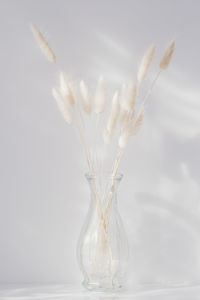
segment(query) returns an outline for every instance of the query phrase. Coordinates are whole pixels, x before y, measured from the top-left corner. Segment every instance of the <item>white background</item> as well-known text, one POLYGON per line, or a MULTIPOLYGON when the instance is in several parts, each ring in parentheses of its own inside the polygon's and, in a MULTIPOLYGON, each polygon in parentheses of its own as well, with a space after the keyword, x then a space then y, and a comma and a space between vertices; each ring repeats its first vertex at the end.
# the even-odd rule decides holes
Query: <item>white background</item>
POLYGON ((152 95, 146 114, 145 121, 139 135, 132 140, 119 168, 124 175, 119 191, 119 207, 130 242, 131 254, 129 273, 130 282, 151 283, 182 283, 200 280, 200 165, 199 161, 200 149, 200 41, 199 37, 200 19, 200 2, 196 0, 136 0, 100 0, 69 1, 65 0, 14 0, 0 0, 0 45, 0 143, 0 283, 59 282, 80 282, 82 278, 76 260, 75 252, 77 239, 89 205, 89 191, 84 175, 86 168, 78 142, 71 129, 62 120, 51 95, 51 88, 56 82, 57 69, 45 60, 35 43, 28 27, 29 20, 35 23, 46 36, 56 53, 59 65, 76 80, 85 79, 93 88, 99 75, 104 75, 110 92, 136 75, 138 63, 147 47, 153 42, 157 45, 157 53, 150 77, 152 77, 167 43, 175 37, 177 42, 175 55, 169 68, 161 77, 152 95))

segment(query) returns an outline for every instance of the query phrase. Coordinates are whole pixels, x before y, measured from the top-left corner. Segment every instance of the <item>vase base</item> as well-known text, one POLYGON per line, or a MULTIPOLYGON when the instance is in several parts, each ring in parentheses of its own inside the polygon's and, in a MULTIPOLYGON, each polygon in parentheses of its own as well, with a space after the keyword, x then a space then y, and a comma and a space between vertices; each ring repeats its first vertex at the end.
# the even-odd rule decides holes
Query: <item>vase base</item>
POLYGON ((93 282, 89 282, 83 281, 82 284, 87 290, 101 292, 112 292, 117 291, 121 289, 122 289, 122 285, 118 284, 102 284, 93 282))

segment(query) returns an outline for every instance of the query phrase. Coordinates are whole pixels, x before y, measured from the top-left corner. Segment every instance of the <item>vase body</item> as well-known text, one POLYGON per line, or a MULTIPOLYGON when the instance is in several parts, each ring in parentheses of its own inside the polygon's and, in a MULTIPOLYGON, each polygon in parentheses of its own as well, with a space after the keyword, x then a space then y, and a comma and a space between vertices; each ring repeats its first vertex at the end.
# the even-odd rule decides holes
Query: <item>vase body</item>
POLYGON ((104 291, 109 290, 114 290, 120 288, 124 285, 129 253, 128 243, 120 215, 118 211, 116 190, 123 175, 118 175, 114 177, 106 174, 100 184, 98 178, 94 175, 87 174, 86 177, 89 183, 91 192, 91 197, 89 210, 78 241, 77 252, 78 262, 84 277, 83 284, 88 290, 100 290, 104 291))

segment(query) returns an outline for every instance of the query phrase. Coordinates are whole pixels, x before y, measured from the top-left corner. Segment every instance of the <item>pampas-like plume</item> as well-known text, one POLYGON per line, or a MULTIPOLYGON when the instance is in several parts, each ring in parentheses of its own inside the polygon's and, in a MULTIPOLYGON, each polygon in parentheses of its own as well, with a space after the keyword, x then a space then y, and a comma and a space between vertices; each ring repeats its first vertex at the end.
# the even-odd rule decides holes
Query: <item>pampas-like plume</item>
POLYGON ((58 108, 63 116, 65 120, 68 124, 71 124, 72 122, 72 117, 62 98, 58 91, 56 90, 58 89, 53 88, 52 91, 53 97, 55 98, 58 108))
POLYGON ((127 85, 123 84, 121 88, 120 103, 121 112, 126 111, 128 110, 127 105, 127 85))
POLYGON ((137 134, 138 130, 139 130, 141 125, 142 125, 144 109, 144 108, 143 104, 135 119, 133 119, 126 123, 119 138, 118 143, 119 147, 121 148, 125 148, 128 142, 129 138, 133 135, 137 134))
POLYGON ((127 88, 125 84, 123 84, 121 88, 120 97, 120 123, 122 124, 128 119, 128 115, 129 115, 126 109, 124 104, 126 99, 126 96, 127 88))
POLYGON ((47 59, 48 60, 55 63, 56 61, 56 57, 53 51, 49 45, 47 41, 42 34, 37 28, 34 24, 30 23, 30 28, 33 34, 36 41, 40 47, 43 53, 47 59))
POLYGON ((139 83, 145 79, 143 78, 145 78, 151 63, 154 56, 155 51, 155 47, 153 44, 145 53, 143 57, 139 67, 137 76, 138 80, 139 83))
POLYGON ((70 86, 69 81, 65 73, 64 72, 60 72, 60 92, 63 98, 65 99, 69 106, 73 106, 75 102, 74 96, 70 86))
POLYGON ((109 144, 111 142, 112 138, 111 134, 110 133, 107 129, 108 128, 104 128, 103 134, 103 138, 104 144, 109 144))
POLYGON ((127 98, 125 102, 126 108, 126 109, 131 112, 135 109, 134 108, 137 92, 137 87, 135 83, 134 82, 130 82, 132 83, 129 83, 127 90, 127 98))
POLYGON ((139 130, 141 125, 142 125, 143 119, 144 107, 142 107, 142 108, 138 114, 136 118, 133 126, 131 130, 130 134, 133 135, 137 134, 138 130, 139 130))
POLYGON ((84 111, 88 114, 92 113, 91 112, 91 101, 88 89, 84 81, 82 80, 80 83, 80 90, 82 98, 80 99, 82 99, 82 103, 84 111))
POLYGON ((115 93, 112 100, 111 110, 109 115, 106 127, 107 129, 111 134, 112 135, 114 131, 117 121, 119 114, 119 107, 120 109, 119 105, 118 96, 118 92, 115 92, 115 93))
POLYGON ((164 54, 160 62, 160 66, 159 64, 161 70, 163 70, 167 68, 170 62, 174 51, 175 45, 175 40, 172 40, 166 49, 164 54))
POLYGON ((119 137, 118 142, 118 144, 121 149, 125 148, 127 144, 130 137, 129 131, 128 129, 126 130, 127 129, 123 130, 119 137))
POLYGON ((122 127, 123 125, 123 124, 127 122, 129 118, 129 114, 130 116, 129 111, 125 110, 122 110, 121 108, 120 115, 120 122, 122 127))
POLYGON ((99 79, 96 90, 95 95, 95 113, 98 114, 103 112, 105 108, 105 100, 106 102, 105 95, 105 85, 103 77, 101 76, 99 79))
POLYGON ((137 95, 137 87, 135 83, 136 82, 130 82, 128 86, 127 87, 124 85, 123 84, 121 92, 120 111, 120 121, 121 125, 122 125, 130 119, 131 115, 133 115, 136 97, 137 95))

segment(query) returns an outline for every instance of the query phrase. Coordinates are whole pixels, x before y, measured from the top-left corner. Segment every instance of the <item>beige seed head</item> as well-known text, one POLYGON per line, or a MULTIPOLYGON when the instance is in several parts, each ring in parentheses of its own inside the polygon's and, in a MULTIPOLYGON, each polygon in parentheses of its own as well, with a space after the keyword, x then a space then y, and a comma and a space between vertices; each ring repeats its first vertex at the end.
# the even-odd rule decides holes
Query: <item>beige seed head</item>
POLYGON ((112 139, 112 135, 111 134, 107 129, 108 128, 104 128, 103 135, 103 140, 105 144, 109 144, 110 143, 112 139))
POLYGON ((106 127, 109 132, 112 133, 113 133, 116 126, 116 125, 118 118, 120 110, 120 108, 118 98, 118 92, 115 92, 115 93, 112 100, 111 110, 108 118, 107 125, 106 127))
POLYGON ((120 97, 120 121, 121 125, 128 120, 129 112, 127 109, 126 101, 127 97, 127 87, 124 83, 121 88, 120 97))
POLYGON ((58 89, 53 88, 52 91, 53 97, 55 98, 58 108, 60 111, 65 120, 68 124, 71 124, 72 122, 72 117, 70 112, 66 106, 66 105, 63 100, 61 96, 57 90, 58 89))
POLYGON ((130 118, 130 117, 134 115, 134 108, 137 95, 137 87, 135 83, 136 82, 130 82, 128 85, 128 86, 123 85, 121 91, 120 111, 120 121, 121 125, 122 125, 127 122, 130 118))
POLYGON ((120 97, 120 107, 122 111, 127 109, 126 101, 127 97, 127 87, 124 83, 121 88, 120 97))
POLYGON ((64 72, 60 72, 60 92, 62 96, 66 101, 69 106, 73 106, 75 103, 75 101, 72 89, 71 90, 69 79, 68 79, 66 74, 64 72))
POLYGON ((128 85, 128 86, 123 85, 122 88, 121 93, 121 97, 120 106, 122 111, 133 111, 136 98, 137 94, 137 87, 135 83, 136 82, 130 82, 128 85))
POLYGON ((37 43, 41 49, 46 58, 51 62, 56 62, 56 57, 53 51, 47 41, 42 34, 37 28, 34 24, 30 23, 30 28, 37 43))
POLYGON ((118 141, 118 144, 120 148, 125 148, 131 136, 136 134, 140 128, 142 124, 143 119, 144 107, 145 106, 142 106, 136 117, 136 119, 132 118, 124 125, 123 129, 118 141))
POLYGON ((131 112, 134 110, 135 100, 136 102, 137 91, 137 87, 135 83, 136 82, 130 82, 128 86, 127 93, 127 97, 126 102, 127 110, 131 112))
POLYGON ((95 109, 94 109, 96 114, 102 113, 105 109, 105 85, 103 77, 101 76, 99 79, 96 90, 94 99, 95 105, 95 109))
POLYGON ((153 44, 152 46, 148 48, 143 57, 139 67, 137 76, 139 84, 142 80, 143 81, 146 76, 149 69, 151 63, 153 59, 155 52, 155 47, 153 44))
POLYGON ((128 121, 129 117, 129 111, 123 110, 121 110, 120 115, 120 121, 121 125, 122 125, 128 121))
POLYGON ((118 144, 121 149, 125 148, 126 147, 130 137, 130 135, 128 131, 124 130, 119 137, 118 144))
POLYGON ((175 40, 172 40, 166 49, 164 54, 160 62, 160 66, 159 64, 161 70, 165 70, 168 66, 170 62, 174 51, 175 45, 175 40))
POLYGON ((114 133, 118 118, 120 110, 120 108, 118 98, 118 92, 115 92, 114 96, 113 96, 111 108, 109 116, 105 127, 103 133, 103 139, 105 144, 109 144, 111 141, 114 135, 114 133))
POLYGON ((91 112, 91 101, 88 89, 84 81, 82 80, 80 83, 80 88, 82 103, 84 111, 88 114, 92 113, 91 112))
POLYGON ((138 114, 134 122, 134 125, 131 131, 131 135, 133 135, 137 134, 137 133, 141 126, 143 121, 143 116, 144 110, 142 109, 138 114))

